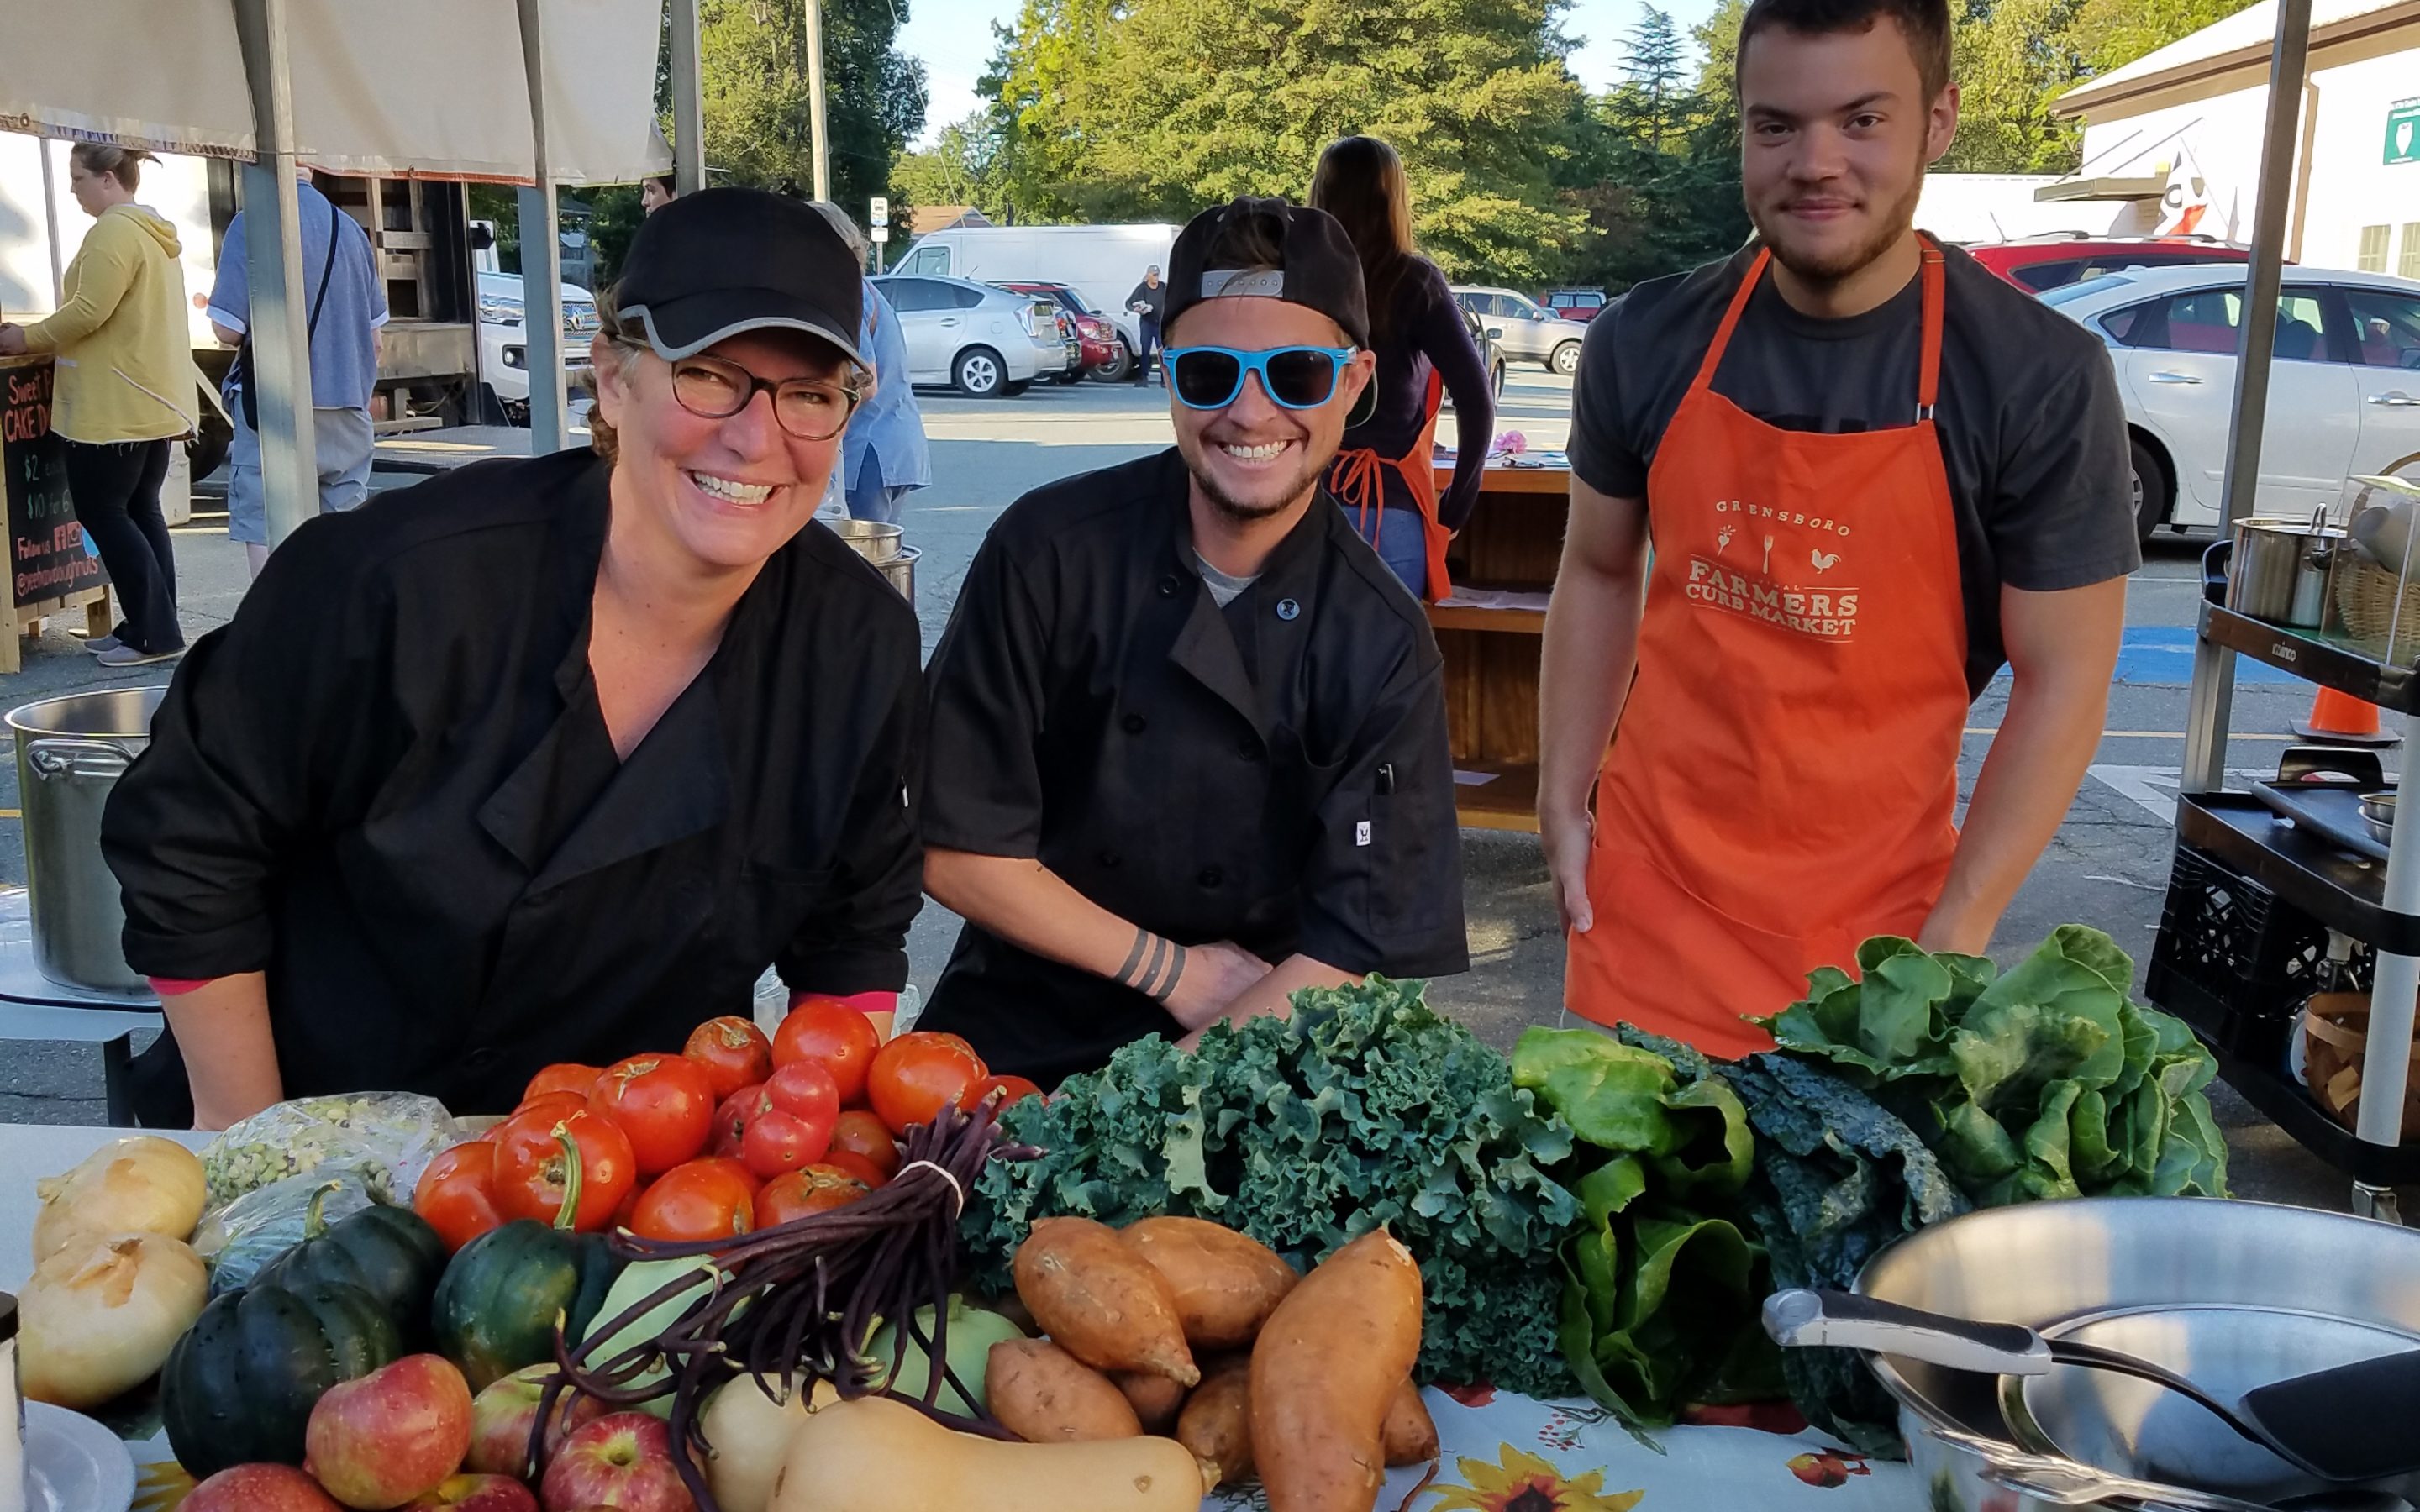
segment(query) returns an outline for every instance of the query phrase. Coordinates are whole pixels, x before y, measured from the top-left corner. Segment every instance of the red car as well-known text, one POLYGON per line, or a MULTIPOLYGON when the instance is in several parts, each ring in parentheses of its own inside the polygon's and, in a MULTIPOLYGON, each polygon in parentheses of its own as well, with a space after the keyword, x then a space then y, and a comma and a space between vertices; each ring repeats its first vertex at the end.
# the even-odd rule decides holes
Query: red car
POLYGON ((2036 294, 2098 275, 2132 268, 2156 268, 2195 264, 2248 261, 2248 250, 2197 235, 2189 236, 2122 238, 2044 237, 2007 242, 1969 245, 1964 249, 1990 271, 2018 287, 2036 294))
POLYGON ((1597 288, 1561 288, 1548 291, 1542 301, 1543 305, 1560 318, 1584 323, 1593 319, 1606 305, 1607 300, 1604 290, 1597 288))
POLYGON ((1043 282, 1001 282, 995 285, 1016 293, 1054 300, 1075 323, 1081 345, 1081 376, 1099 377, 1111 380, 1124 376, 1125 363, 1117 330, 1112 321, 1092 311, 1076 289, 1065 284, 1043 282))

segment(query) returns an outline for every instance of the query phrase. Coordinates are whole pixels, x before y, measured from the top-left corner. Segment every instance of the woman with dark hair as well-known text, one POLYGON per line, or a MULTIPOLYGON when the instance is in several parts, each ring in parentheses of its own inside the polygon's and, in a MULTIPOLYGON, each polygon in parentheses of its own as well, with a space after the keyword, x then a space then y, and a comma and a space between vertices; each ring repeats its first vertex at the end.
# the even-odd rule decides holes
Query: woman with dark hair
POLYGON ((684 195, 641 224, 617 285, 600 298, 592 451, 489 461, 307 523, 275 552, 229 625, 197 642, 153 721, 150 747, 111 794, 101 847, 124 891, 126 960, 160 987, 169 1033, 134 1064, 135 1108, 144 1124, 221 1127, 281 1099, 379 1087, 435 1095, 458 1113, 504 1112, 547 1062, 603 1063, 682 1042, 706 1018, 748 1011, 768 964, 791 987, 850 998, 880 1023, 907 980, 906 930, 921 905, 921 853, 908 799, 922 695, 917 620, 898 593, 813 518, 864 384, 860 274, 846 246, 808 206, 750 189, 684 195))
POLYGON ((96 221, 65 273, 63 306, 49 318, 27 327, 0 327, 0 356, 27 352, 56 356, 53 428, 65 441, 65 462, 75 513, 110 575, 123 617, 115 633, 86 642, 106 667, 131 667, 179 656, 185 644, 177 608, 173 548, 159 499, 175 442, 194 430, 200 380, 190 351, 178 236, 167 221, 134 201, 147 151, 83 142, 70 152, 70 186, 78 205, 96 221))
POLYGON ((1444 562, 1447 539, 1466 522, 1477 500, 1494 424, 1493 399, 1486 369, 1439 270, 1415 248, 1405 172, 1394 148, 1375 138, 1353 135, 1334 142, 1323 152, 1311 187, 1310 203, 1342 223, 1362 263, 1376 362, 1374 411, 1346 430, 1327 486, 1354 516, 1357 528, 1416 594, 1435 600, 1448 593, 1444 562), (1453 397, 1459 444, 1452 483, 1441 500, 1435 492, 1430 444, 1441 390, 1453 397))

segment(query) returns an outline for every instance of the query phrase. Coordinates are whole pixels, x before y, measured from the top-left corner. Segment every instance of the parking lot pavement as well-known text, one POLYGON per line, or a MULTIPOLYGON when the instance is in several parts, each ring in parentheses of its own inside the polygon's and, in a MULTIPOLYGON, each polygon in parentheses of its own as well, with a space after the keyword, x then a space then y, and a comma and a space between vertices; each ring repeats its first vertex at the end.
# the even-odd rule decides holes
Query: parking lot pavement
MULTIPOLYGON (((2125 641, 2100 753, 2062 828, 2004 921, 1993 953, 2005 961, 2024 956, 2057 924, 2083 920, 2110 931, 2143 968, 2158 921, 2173 842, 2168 813, 2181 756, 2198 557, 2207 541, 2161 537, 2130 585, 2125 641)), ((919 394, 933 455, 934 486, 909 497, 903 518, 908 543, 921 548, 916 594, 927 649, 938 640, 970 559, 995 517, 1024 492, 1051 481, 1147 454, 1172 442, 1164 389, 1089 384, 1036 387, 1018 397, 975 402, 939 393, 919 394)), ((1505 1050, 1527 1025, 1558 1020, 1563 951, 1554 902, 1533 837, 1466 830, 1463 840, 1472 972, 1435 983, 1431 999, 1505 1050)), ((2244 1196, 2342 1206, 2347 1186, 2222 1088, 2213 1101, 2236 1155, 2235 1183, 2244 1196)), ((99 1077, 88 1049, 11 1045, 0 1054, 0 1121, 100 1121, 99 1077)), ((2290 719, 2308 711, 2308 689, 2274 674, 2247 670, 2236 687, 2230 766, 2246 773, 2273 767, 2290 719)), ((243 562, 217 521, 205 520, 177 534, 189 635, 224 622, 241 594, 243 562)), ((1568 434, 1569 380, 1517 366, 1509 376, 1497 430, 1520 430, 1532 449, 1560 449, 1568 434)), ((106 674, 54 629, 8 691, 16 702, 89 686, 157 680, 158 669, 106 674)), ((948 959, 958 921, 929 903, 909 936, 912 980, 928 989, 948 959)), ((1969 791, 2006 708, 2006 677, 1978 699, 1969 720, 1961 777, 1969 791)), ((0 881, 23 881, 13 766, 0 765, 0 881)))

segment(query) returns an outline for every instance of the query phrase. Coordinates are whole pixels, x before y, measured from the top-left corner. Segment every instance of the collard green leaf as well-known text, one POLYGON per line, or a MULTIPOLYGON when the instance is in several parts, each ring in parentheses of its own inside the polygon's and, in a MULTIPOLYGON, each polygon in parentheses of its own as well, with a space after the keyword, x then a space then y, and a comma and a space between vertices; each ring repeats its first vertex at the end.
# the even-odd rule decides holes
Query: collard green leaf
POLYGON ((1900 1065, 1917 1061, 1939 1047, 1944 1037, 1939 1007, 1949 997, 1957 982, 1948 967, 1905 938, 1880 936, 1866 941, 1856 952, 1864 985, 1857 1027, 1857 1047, 1879 1062, 1900 1065))

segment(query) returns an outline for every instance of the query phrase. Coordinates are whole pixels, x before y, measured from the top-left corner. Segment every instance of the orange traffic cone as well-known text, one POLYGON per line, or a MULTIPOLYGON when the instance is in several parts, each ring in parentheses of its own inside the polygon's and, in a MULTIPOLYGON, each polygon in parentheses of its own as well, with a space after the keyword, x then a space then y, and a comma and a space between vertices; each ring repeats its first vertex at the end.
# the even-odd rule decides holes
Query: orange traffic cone
POLYGON ((2319 687, 2308 719, 2291 724, 2295 733, 2306 739, 2328 744, 2365 746, 2386 746, 2397 743, 2399 736, 2381 733, 2379 707, 2343 691, 2319 687))

